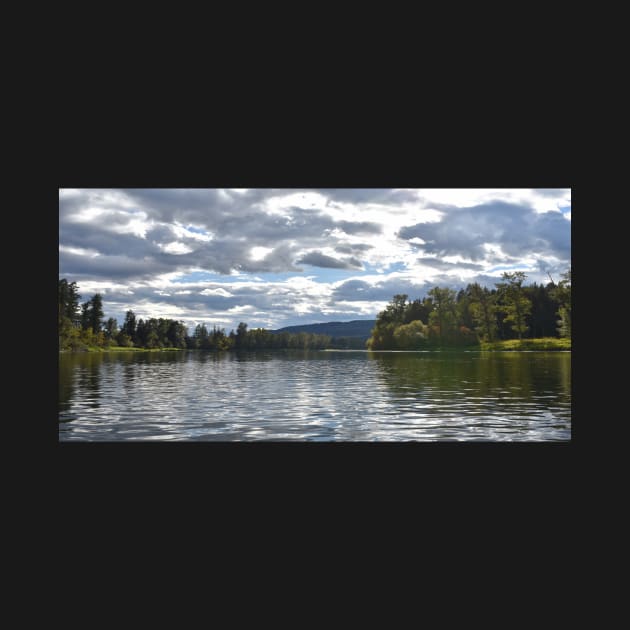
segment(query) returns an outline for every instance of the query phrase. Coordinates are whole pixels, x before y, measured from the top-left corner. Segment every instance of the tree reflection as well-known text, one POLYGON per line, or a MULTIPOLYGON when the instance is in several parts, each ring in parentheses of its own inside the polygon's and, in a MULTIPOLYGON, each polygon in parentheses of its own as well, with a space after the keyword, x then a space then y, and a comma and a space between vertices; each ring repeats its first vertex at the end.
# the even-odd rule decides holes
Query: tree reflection
POLYGON ((75 390, 73 380, 73 375, 74 363, 69 357, 64 354, 60 354, 58 366, 59 367, 58 380, 58 407, 59 419, 62 421, 68 421, 74 419, 69 413, 72 403, 73 396, 75 390))
POLYGON ((100 408, 100 383, 101 379, 100 375, 100 371, 103 365, 104 357, 102 353, 80 353, 77 359, 77 363, 75 367, 76 381, 76 386, 82 393, 82 397, 88 407, 95 408, 100 408))
POLYGON ((367 355, 376 363, 378 373, 392 393, 401 398, 417 397, 426 400, 433 396, 439 401, 458 402, 464 397, 498 401, 517 398, 527 401, 533 397, 551 393, 556 395, 560 392, 570 395, 570 354, 565 353, 471 352, 372 352, 367 355))

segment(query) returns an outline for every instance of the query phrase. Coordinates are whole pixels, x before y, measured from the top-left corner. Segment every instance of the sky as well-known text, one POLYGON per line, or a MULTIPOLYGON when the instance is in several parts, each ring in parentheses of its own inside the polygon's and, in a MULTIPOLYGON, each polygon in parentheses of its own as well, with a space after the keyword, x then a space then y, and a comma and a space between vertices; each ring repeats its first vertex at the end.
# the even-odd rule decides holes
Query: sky
POLYGON ((162 189, 154 189, 59 189, 59 277, 76 282, 83 302, 99 291, 103 297, 105 318, 115 317, 121 325, 129 308, 140 318, 161 317, 182 320, 191 330, 200 323, 232 330, 240 323, 272 329, 291 325, 375 318, 395 294, 407 294, 410 299, 423 298, 434 285, 459 289, 474 281, 493 289, 504 271, 525 271, 528 283, 548 283, 550 273, 556 283, 571 264, 571 189, 162 189))

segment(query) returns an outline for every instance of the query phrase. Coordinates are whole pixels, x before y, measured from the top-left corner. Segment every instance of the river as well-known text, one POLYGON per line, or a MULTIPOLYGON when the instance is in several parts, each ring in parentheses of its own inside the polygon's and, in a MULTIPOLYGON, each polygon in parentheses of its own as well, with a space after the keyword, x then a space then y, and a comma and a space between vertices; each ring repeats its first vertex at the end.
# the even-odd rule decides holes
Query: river
POLYGON ((282 351, 242 354, 185 351, 152 353, 60 353, 59 358, 59 441, 435 441, 569 441, 571 437, 571 354, 567 352, 439 352, 282 351))

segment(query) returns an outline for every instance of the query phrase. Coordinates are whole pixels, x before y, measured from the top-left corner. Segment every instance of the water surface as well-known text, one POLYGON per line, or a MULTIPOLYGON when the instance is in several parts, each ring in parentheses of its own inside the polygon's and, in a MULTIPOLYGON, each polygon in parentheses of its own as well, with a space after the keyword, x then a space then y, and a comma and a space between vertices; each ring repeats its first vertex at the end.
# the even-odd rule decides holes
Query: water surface
POLYGON ((414 352, 300 351, 249 353, 241 355, 183 351, 155 353, 61 353, 59 359, 59 441, 256 441, 260 440, 343 441, 568 441, 571 437, 571 355, 567 352, 414 352))

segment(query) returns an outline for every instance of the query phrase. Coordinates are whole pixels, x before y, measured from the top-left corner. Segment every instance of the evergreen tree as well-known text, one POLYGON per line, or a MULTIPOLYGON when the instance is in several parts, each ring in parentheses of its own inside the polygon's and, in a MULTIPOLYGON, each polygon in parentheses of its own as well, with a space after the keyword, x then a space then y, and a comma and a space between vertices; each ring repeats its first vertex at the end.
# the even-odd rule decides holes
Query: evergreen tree
POLYGON ((148 329, 144 321, 141 317, 137 322, 135 334, 132 339, 134 346, 139 347, 146 347, 148 329))
POLYGON ((136 318, 134 313, 131 309, 126 312, 125 320, 121 329, 122 332, 128 336, 133 340, 136 335, 136 318))
POLYGON ((88 300, 81 305, 81 313, 80 318, 81 326, 82 330, 86 330, 91 326, 90 321, 91 323, 91 300, 88 300))
POLYGON ((168 320, 169 324, 167 335, 167 345, 178 348, 186 348, 186 328, 184 322, 172 320, 168 320))
POLYGON ((433 309, 433 304, 431 298, 424 297, 422 300, 418 299, 414 300, 408 304, 405 310, 403 320, 405 324, 420 320, 426 325, 429 321, 430 314, 433 309))
POLYGON ((66 279, 61 279, 58 283, 58 312, 59 318, 66 317, 72 325, 76 325, 80 322, 79 305, 80 296, 78 293, 76 282, 68 283, 66 279))
POLYGON ((456 303, 456 307, 458 322, 458 324, 468 329, 473 329, 474 325, 473 316, 471 309, 471 302, 469 294, 465 289, 460 289, 457 294, 456 303))
POLYGON ((110 342, 117 342, 118 328, 118 324, 115 318, 110 317, 106 322, 104 327, 105 339, 110 342))
POLYGON ((247 324, 243 322, 240 322, 237 328, 236 334, 234 340, 234 347, 238 350, 245 348, 245 342, 247 335, 247 324))
POLYGON ((89 324, 95 334, 101 331, 103 324, 103 320, 104 314, 101 294, 96 293, 90 301, 90 307, 89 324))
POLYGON ((194 342, 194 347, 201 349, 208 349, 208 332, 205 324, 198 324, 195 328, 193 337, 195 341, 194 342))

